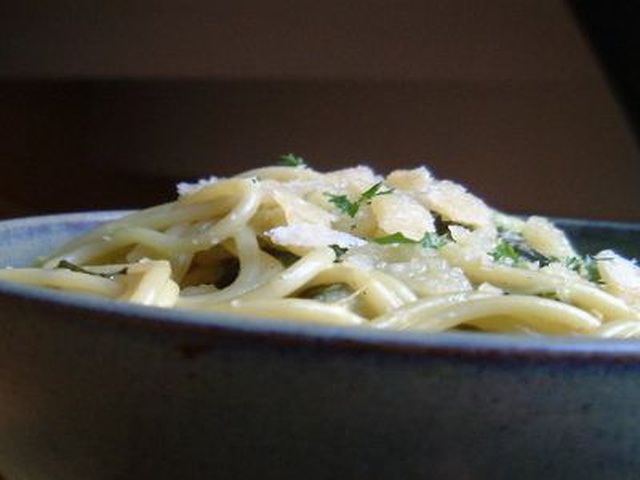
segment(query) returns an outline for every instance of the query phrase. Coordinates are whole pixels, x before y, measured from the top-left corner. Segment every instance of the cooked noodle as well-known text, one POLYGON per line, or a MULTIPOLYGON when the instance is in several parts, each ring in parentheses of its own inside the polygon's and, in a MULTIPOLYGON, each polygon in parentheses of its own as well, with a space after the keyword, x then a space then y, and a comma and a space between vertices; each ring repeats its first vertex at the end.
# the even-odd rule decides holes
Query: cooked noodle
POLYGON ((640 337, 640 267, 609 250, 590 257, 578 255, 563 232, 541 216, 522 219, 496 212, 455 182, 435 179, 427 169, 397 170, 383 178, 365 166, 324 173, 300 165, 262 168, 224 179, 213 178, 193 184, 180 184, 176 201, 140 211, 103 225, 60 247, 37 267, 0 269, 0 279, 152 306, 247 315, 335 325, 362 325, 370 328, 438 332, 454 329, 565 335, 580 334, 604 337, 640 337))

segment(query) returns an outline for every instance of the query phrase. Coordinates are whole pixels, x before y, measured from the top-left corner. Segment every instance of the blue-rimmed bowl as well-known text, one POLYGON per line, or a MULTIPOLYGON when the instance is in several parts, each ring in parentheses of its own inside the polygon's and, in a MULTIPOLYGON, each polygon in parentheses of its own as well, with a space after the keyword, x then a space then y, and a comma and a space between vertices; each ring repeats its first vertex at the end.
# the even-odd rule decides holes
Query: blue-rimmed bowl
MULTIPOLYGON (((261 319, 148 308, 4 283, 0 285, 0 480, 198 479, 277 478, 316 479, 378 478, 509 479, 636 479, 640 472, 640 343, 631 341, 505 336, 468 333, 429 335, 307 325, 261 319)), ((0 265, 23 266, 72 236, 122 214, 118 211, 41 217, 0 222, 0 265)), ((614 246, 629 257, 640 254, 640 226, 565 220, 560 222, 578 243, 591 250, 614 246)))

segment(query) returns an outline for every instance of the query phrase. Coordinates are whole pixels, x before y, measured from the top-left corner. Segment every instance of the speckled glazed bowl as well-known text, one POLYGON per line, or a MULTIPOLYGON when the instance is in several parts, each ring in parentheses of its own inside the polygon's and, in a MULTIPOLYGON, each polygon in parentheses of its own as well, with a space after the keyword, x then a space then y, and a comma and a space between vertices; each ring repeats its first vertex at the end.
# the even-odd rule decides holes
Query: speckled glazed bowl
MULTIPOLYGON (((3 480, 280 479, 556 479, 636 479, 640 473, 640 342, 463 334, 424 335, 302 325, 253 318, 241 319, 132 306, 3 283, 0 287, 0 476, 3 480)), ((44 217, 0 222, 0 265, 22 265, 66 239, 119 213, 92 213, 44 217)), ((628 225, 563 221, 578 242, 592 249, 613 245, 629 256, 640 254, 640 228, 628 225)))

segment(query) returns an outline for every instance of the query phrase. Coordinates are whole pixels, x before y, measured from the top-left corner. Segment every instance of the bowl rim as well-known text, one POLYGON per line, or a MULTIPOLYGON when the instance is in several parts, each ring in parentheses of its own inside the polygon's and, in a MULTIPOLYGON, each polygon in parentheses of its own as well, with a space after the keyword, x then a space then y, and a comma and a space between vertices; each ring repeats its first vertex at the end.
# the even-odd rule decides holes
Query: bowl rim
MULTIPOLYGON (((86 322, 97 322, 108 328, 175 334, 197 334, 198 342, 190 347, 207 349, 222 337, 254 343, 326 348, 353 351, 381 352, 433 358, 454 357, 461 359, 552 361, 602 362, 624 364, 640 364, 640 339, 602 339, 583 336, 532 336, 466 332, 446 332, 434 334, 419 332, 377 330, 372 328, 332 326, 224 313, 191 311, 144 306, 8 282, 0 280, 0 302, 17 302, 67 313, 70 320, 86 322)), ((0 235, 7 230, 25 229, 34 226, 108 221, 129 213, 134 210, 106 210, 53 214, 0 220, 0 235)), ((640 224, 622 222, 555 217, 551 220, 568 225, 613 228, 640 231, 640 224)))

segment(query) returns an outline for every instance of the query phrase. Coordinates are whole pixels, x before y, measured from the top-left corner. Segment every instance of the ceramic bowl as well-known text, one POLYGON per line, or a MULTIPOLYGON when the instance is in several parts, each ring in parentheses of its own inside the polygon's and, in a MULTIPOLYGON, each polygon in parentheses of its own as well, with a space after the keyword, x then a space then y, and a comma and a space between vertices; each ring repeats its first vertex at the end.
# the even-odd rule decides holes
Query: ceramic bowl
MULTIPOLYGON (((507 336, 466 333, 430 335, 306 325, 254 318, 241 318, 140 307, 10 284, 0 284, 0 478, 6 480, 251 479, 255 478, 310 479, 399 479, 422 478, 465 479, 534 479, 637 478, 640 466, 640 343, 629 341, 507 336)), ((105 212, 51 216, 0 222, 0 265, 22 266, 63 241, 121 213, 105 212)), ((561 221, 578 243, 591 250, 613 245, 628 256, 640 253, 639 226, 577 221, 561 221)))

